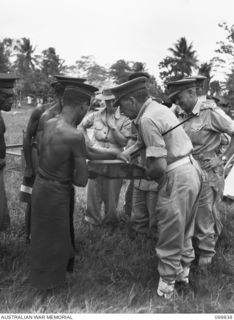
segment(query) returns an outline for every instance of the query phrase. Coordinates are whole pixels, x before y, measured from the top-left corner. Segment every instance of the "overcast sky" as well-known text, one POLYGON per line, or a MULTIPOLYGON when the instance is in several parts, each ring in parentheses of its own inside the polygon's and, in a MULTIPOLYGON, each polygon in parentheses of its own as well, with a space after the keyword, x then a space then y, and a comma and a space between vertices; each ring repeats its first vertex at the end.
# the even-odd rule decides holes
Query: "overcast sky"
POLYGON ((14 38, 29 37, 33 45, 37 47, 38 53, 49 47, 55 47, 57 54, 65 60, 67 64, 72 64, 83 55, 94 55, 98 64, 108 66, 119 59, 145 62, 148 70, 158 78, 158 63, 169 53, 167 49, 183 36, 187 39, 189 43, 193 42, 194 49, 196 49, 199 61, 204 62, 208 61, 215 55, 214 51, 217 47, 216 42, 225 39, 226 33, 217 24, 221 22, 226 22, 230 25, 234 24, 234 0, 55 0, 3 0, 1 3, 0 38, 9 37, 14 38))

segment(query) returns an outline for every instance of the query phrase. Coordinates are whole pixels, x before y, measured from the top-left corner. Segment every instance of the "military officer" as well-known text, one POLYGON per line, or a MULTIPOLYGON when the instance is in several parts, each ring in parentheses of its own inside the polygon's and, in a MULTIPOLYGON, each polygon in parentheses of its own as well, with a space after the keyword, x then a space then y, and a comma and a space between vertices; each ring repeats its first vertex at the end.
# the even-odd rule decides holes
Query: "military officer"
MULTIPOLYGON (((103 90, 102 98, 105 102, 105 107, 88 115, 84 119, 81 124, 82 129, 86 132, 88 128, 93 128, 93 137, 91 142, 94 147, 99 148, 103 148, 107 150, 114 150, 121 152, 126 145, 131 132, 131 122, 125 115, 121 114, 119 108, 113 106, 115 98, 108 90, 103 90)), ((110 179, 99 176, 95 179, 90 179, 88 183, 87 196, 87 209, 84 220, 92 225, 99 225, 103 223, 112 226, 116 226, 118 222, 117 211, 118 200, 122 184, 122 179, 110 179), (105 206, 105 216, 103 220, 101 212, 101 206, 103 202, 105 206)))
POLYGON ((174 99, 183 111, 178 115, 181 121, 187 119, 183 126, 186 132, 192 141, 193 147, 192 155, 198 161, 201 167, 205 171, 206 178, 202 188, 196 220, 195 233, 195 243, 199 259, 199 265, 203 269, 210 265, 215 252, 215 247, 217 239, 222 229, 219 212, 220 196, 223 190, 224 181, 223 168, 223 164, 230 158, 234 151, 234 122, 211 100, 202 100, 198 98, 196 91, 196 79, 184 79, 177 81, 168 83, 169 97, 174 99), (229 146, 225 152, 220 157, 216 154, 221 142, 221 133, 228 133, 231 137, 231 141, 229 146))
MULTIPOLYGON (((157 190, 158 186, 156 182, 154 181, 143 179, 137 179, 133 180, 130 180, 125 196, 125 211, 130 210, 124 213, 130 217, 130 221, 129 234, 130 238, 134 239, 137 235, 144 235, 155 238, 156 236, 155 232, 156 228, 155 223, 156 219, 155 214, 155 209, 157 197, 157 190)), ((149 82, 150 76, 147 72, 134 72, 129 75, 128 80, 132 80, 141 77, 146 77, 149 82)), ((132 122, 132 134, 135 139, 131 139, 126 148, 127 153, 127 148, 134 144, 137 139, 137 131, 135 127, 134 122, 132 122)), ((137 160, 140 164, 144 166, 145 164, 144 152, 142 152, 142 156, 137 160)))
MULTIPOLYGON (((158 295, 167 299, 171 298, 174 292, 175 281, 189 282, 188 276, 189 276, 190 265, 194 258, 194 252, 192 244, 192 237, 194 230, 194 226, 195 216, 199 193, 201 188, 201 178, 198 166, 190 155, 192 149, 192 145, 190 140, 176 117, 167 107, 151 99, 147 87, 147 78, 141 77, 122 84, 111 89, 113 93, 117 98, 116 103, 120 105, 121 111, 127 116, 134 121, 137 127, 139 136, 145 146, 145 151, 147 174, 150 178, 158 183, 158 188, 157 205, 155 209, 155 213, 157 218, 157 236, 156 251, 158 258, 158 270, 160 277, 157 290, 158 295), (170 128, 171 131, 165 134, 170 128)), ((129 158, 122 152, 119 156, 119 158, 129 162, 129 158)), ((134 149, 134 145, 130 148, 134 149)))

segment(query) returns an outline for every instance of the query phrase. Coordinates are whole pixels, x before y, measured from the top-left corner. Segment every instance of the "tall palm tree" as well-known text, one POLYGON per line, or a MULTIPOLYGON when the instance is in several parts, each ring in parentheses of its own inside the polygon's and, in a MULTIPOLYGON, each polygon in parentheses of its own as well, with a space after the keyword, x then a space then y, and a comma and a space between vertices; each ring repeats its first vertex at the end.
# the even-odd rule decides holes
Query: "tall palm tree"
POLYGON ((174 57, 173 56, 174 72, 176 76, 178 76, 183 77, 187 75, 191 75, 192 71, 192 68, 196 68, 198 60, 197 59, 195 50, 193 50, 193 46, 192 43, 188 45, 187 41, 185 37, 181 37, 177 42, 176 41, 175 48, 169 48, 169 51, 171 51, 174 57))
POLYGON ((206 63, 202 63, 199 68, 199 74, 206 76, 209 81, 210 81, 213 76, 211 74, 212 67, 212 63, 204 62, 206 63))
POLYGON ((207 80, 206 78, 204 85, 206 89, 207 93, 208 92, 210 85, 211 80, 213 76, 211 74, 212 66, 212 62, 205 62, 200 65, 198 73, 201 75, 202 75, 206 76, 207 80))
POLYGON ((168 56, 164 58, 164 60, 159 63, 159 68, 163 70, 160 73, 160 77, 165 81, 174 80, 178 80, 184 77, 184 76, 188 76, 192 74, 193 68, 197 68, 198 61, 196 56, 196 52, 193 48, 192 43, 188 45, 186 38, 182 36, 175 44, 173 48, 168 49, 172 54, 172 56, 168 56))
POLYGON ((22 38, 18 43, 18 49, 19 53, 17 56, 17 64, 19 69, 24 72, 28 72, 31 70, 35 70, 35 67, 36 59, 33 55, 35 51, 36 48, 32 46, 32 45, 29 38, 22 38))

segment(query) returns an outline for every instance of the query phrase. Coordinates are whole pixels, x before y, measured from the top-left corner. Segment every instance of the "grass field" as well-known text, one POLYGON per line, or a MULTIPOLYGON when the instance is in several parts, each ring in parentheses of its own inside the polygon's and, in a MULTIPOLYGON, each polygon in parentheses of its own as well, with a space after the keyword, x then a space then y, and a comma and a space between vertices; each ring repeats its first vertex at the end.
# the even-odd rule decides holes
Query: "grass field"
MULTIPOLYGON (((155 256, 154 245, 150 240, 130 240, 127 235, 127 229, 126 225, 119 226, 114 232, 106 228, 91 230, 82 222, 86 204, 86 188, 76 188, 75 222, 76 242, 77 249, 75 271, 72 275, 68 275, 66 286, 46 295, 30 287, 28 283, 28 259, 29 247, 25 244, 24 225, 24 215, 25 205, 19 202, 18 195, 23 173, 15 170, 20 169, 20 158, 8 156, 5 177, 12 227, 10 232, 0 234, 0 313, 119 313, 234 313, 234 205, 230 203, 222 203, 222 216, 224 227, 223 232, 217 246, 217 253, 209 273, 200 275, 196 268, 192 268, 191 277, 192 289, 186 294, 176 295, 172 301, 164 301, 156 295, 156 290, 158 278, 157 269, 157 260, 155 256)), ((26 126, 27 121, 32 109, 15 109, 9 113, 3 113, 7 128, 6 138, 7 144, 22 143, 22 131, 26 126)), ((123 198, 126 187, 126 182, 122 189, 119 207, 119 214, 123 209, 123 198)))

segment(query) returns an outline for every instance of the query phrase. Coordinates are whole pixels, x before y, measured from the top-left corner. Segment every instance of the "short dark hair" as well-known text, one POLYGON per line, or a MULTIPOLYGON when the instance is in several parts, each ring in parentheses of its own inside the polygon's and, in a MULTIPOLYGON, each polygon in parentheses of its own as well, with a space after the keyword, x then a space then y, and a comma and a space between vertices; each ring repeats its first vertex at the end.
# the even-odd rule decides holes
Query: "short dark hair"
POLYGON ((78 107, 78 104, 83 104, 81 103, 87 102, 87 104, 90 104, 90 98, 86 95, 79 92, 75 90, 69 89, 64 92, 63 99, 63 103, 64 105, 68 105, 74 107, 78 107))
POLYGON ((56 96, 62 96, 64 94, 65 86, 62 84, 58 82, 54 84, 53 87, 54 91, 56 96))

